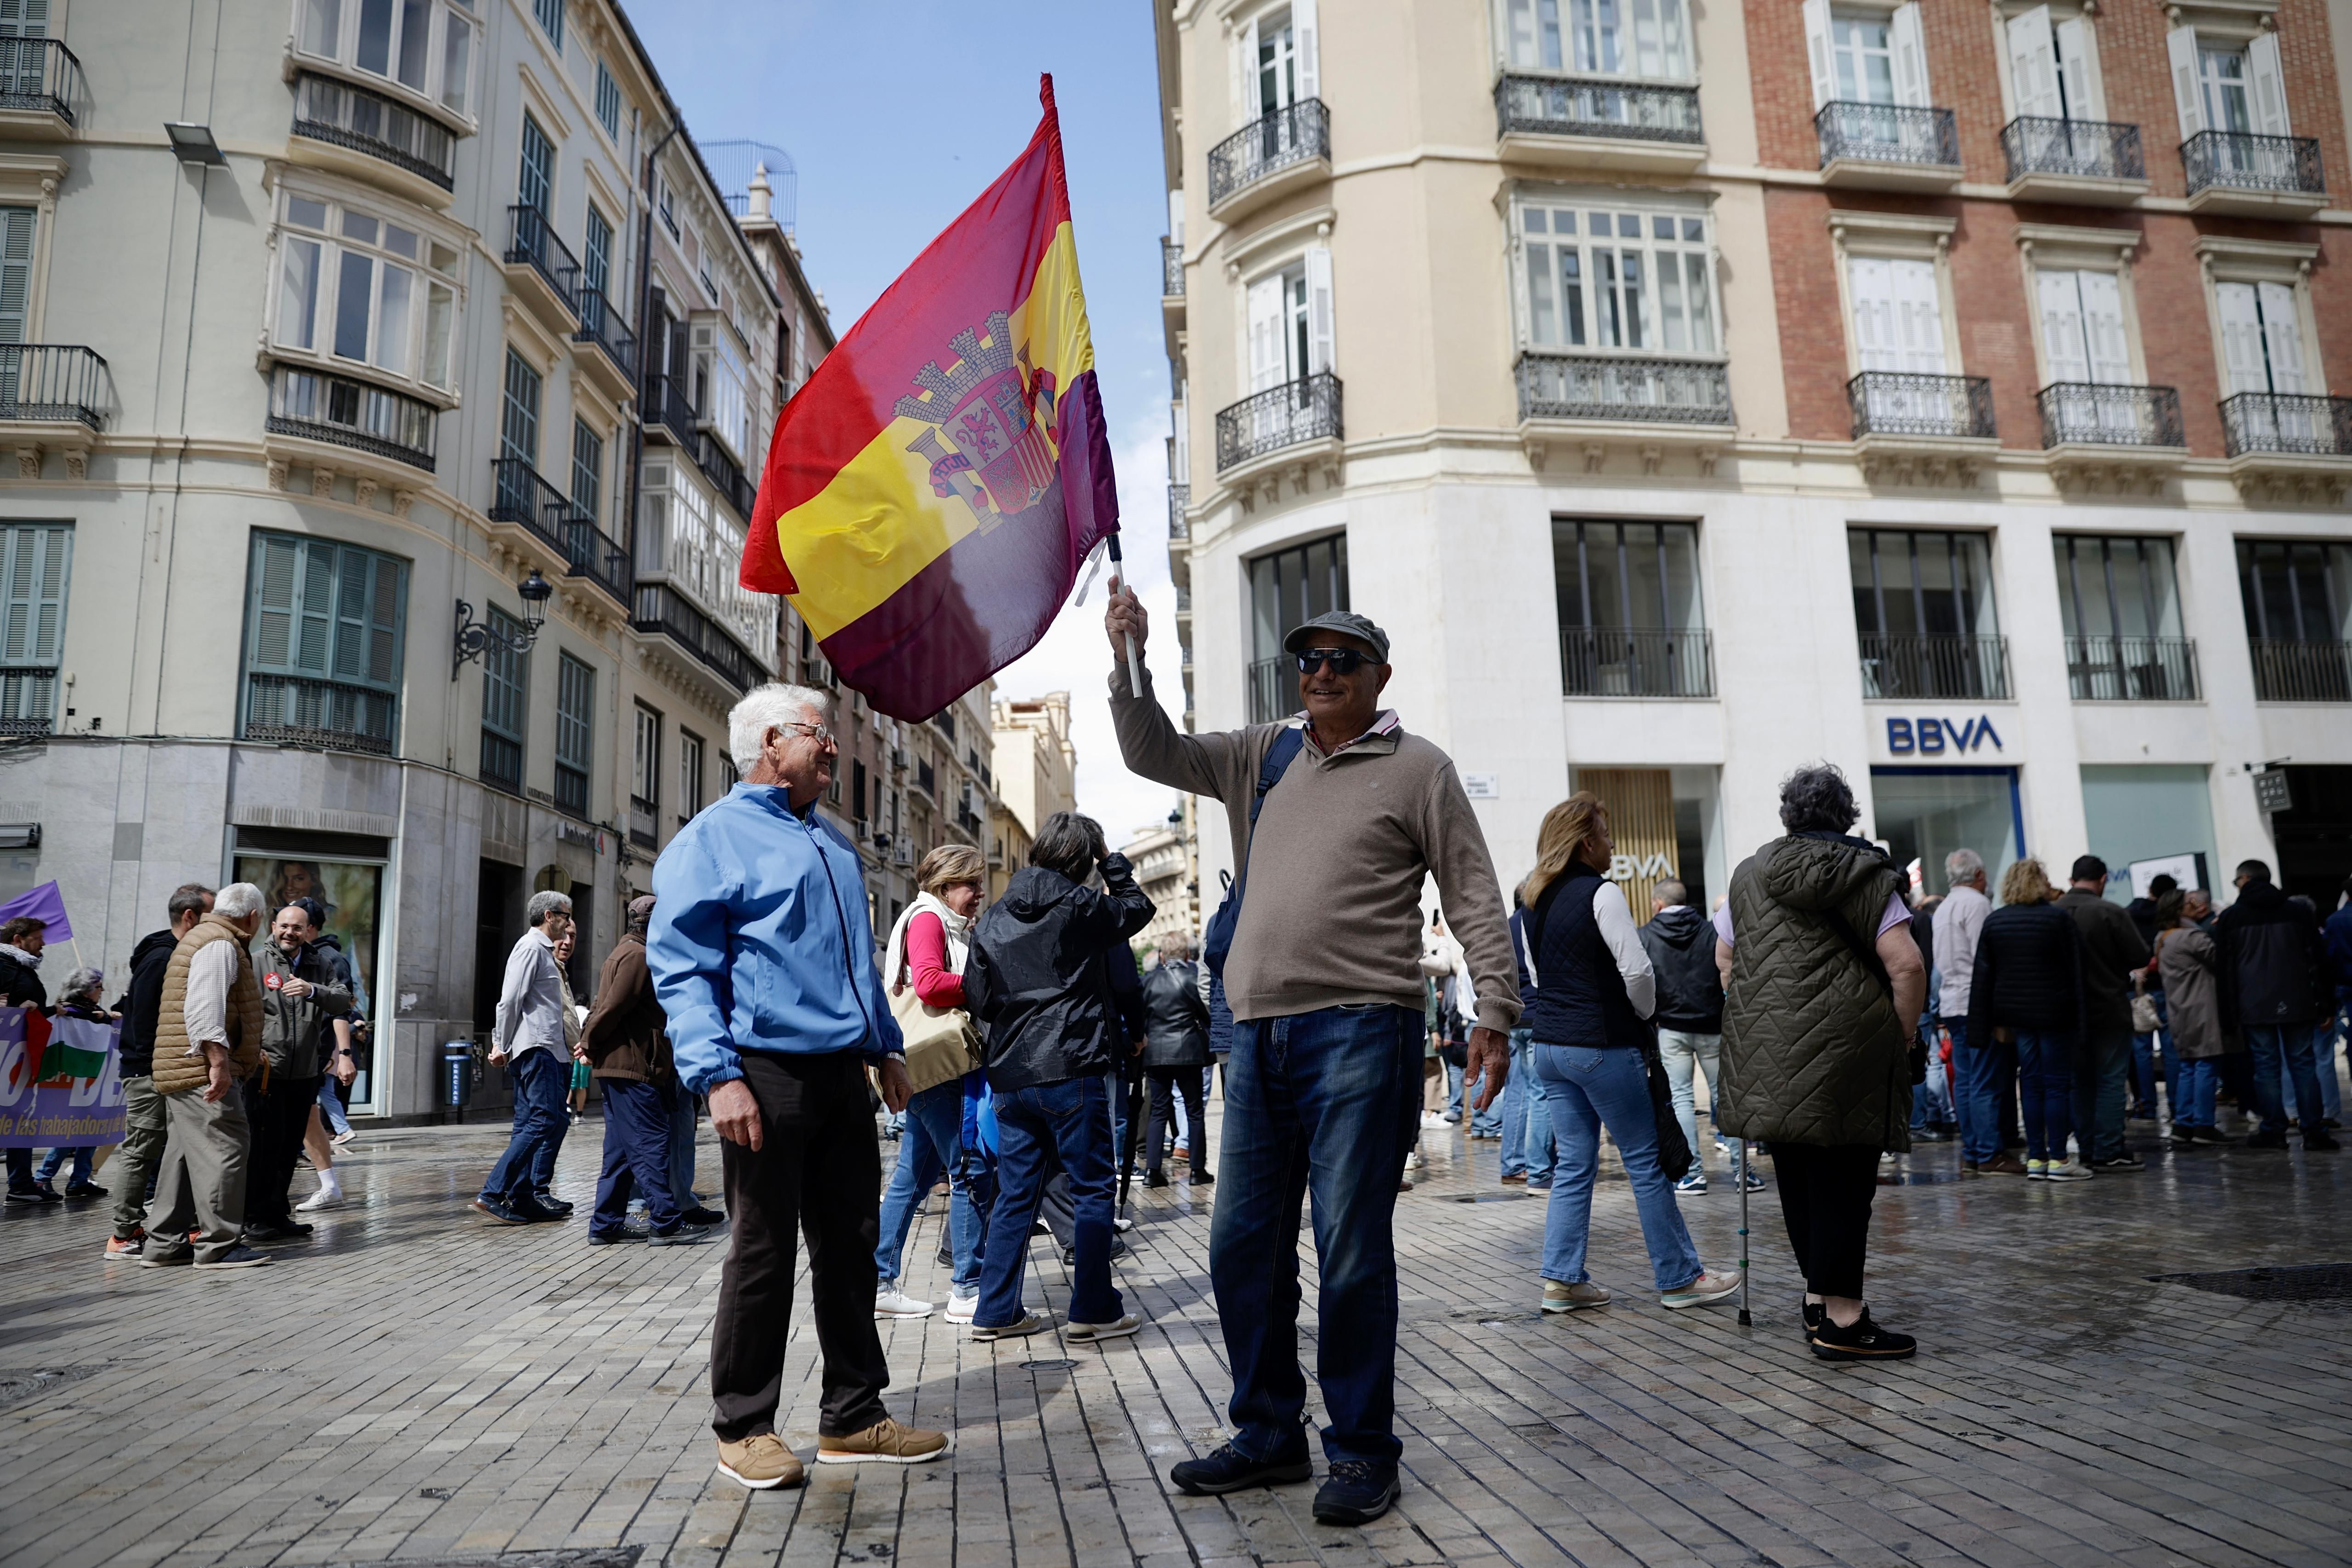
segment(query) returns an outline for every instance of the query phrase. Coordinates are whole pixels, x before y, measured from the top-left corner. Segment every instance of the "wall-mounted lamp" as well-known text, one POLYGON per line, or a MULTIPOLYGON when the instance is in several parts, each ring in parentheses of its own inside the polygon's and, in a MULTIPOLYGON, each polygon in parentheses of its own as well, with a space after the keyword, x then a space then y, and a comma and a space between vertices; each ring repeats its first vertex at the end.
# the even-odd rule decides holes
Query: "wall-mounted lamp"
POLYGON ((544 604, 553 595, 553 585, 545 579, 539 569, 533 568, 516 589, 524 605, 524 619, 520 631, 509 632, 472 619, 473 608, 465 599, 456 601, 457 619, 452 679, 456 682, 464 664, 483 657, 491 647, 520 653, 530 650, 543 624, 544 604))
POLYGON ((208 126, 184 122, 164 122, 163 130, 178 159, 184 163, 226 167, 227 161, 208 126))

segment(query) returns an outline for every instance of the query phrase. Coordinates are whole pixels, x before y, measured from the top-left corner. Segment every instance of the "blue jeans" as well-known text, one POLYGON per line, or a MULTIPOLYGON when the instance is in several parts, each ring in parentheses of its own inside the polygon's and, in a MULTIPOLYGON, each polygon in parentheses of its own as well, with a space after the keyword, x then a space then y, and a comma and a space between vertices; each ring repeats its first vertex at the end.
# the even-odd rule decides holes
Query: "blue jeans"
POLYGON ((1073 1288, 1068 1306, 1068 1321, 1100 1323, 1118 1320, 1125 1309, 1109 1270, 1115 1186, 1109 1114, 1103 1078, 1092 1076, 995 1093, 992 1103, 999 1133, 998 1190, 990 1218, 991 1237, 982 1269, 975 1326, 1005 1326, 1020 1322, 1027 1243, 1049 1173, 1046 1150, 1052 1147, 1070 1178, 1075 1218, 1073 1288))
POLYGON ((2314 1035, 2315 1071, 2318 1082, 2324 1118, 2340 1119, 2342 1107, 2336 1064, 2337 1018, 2332 1015, 2318 1025, 2314 1035))
POLYGON ((677 1208, 683 1213, 699 1207, 693 1186, 696 1163, 697 1107, 695 1095, 679 1082, 667 1085, 663 1094, 667 1115, 668 1168, 671 1194, 677 1208))
POLYGON ((68 1187, 89 1184, 91 1177, 91 1163, 94 1151, 91 1145, 66 1148, 51 1148, 46 1154, 37 1169, 36 1180, 46 1183, 52 1180, 70 1155, 72 1163, 68 1182, 68 1187))
POLYGON ((2095 1030, 2077 1051, 2071 1121, 2085 1162, 2119 1157, 2126 1152, 2124 1138, 2127 1076, 2131 1063, 2131 1043, 2127 1031, 2095 1030))
POLYGON ((1441 1062, 1446 1076, 1448 1090, 1445 1116, 1448 1121, 1459 1122, 1463 1111, 1465 1077, 1465 1069, 1445 1061, 1441 1058, 1441 1062))
MULTIPOLYGON (((570 1127, 569 1103, 570 1085, 573 1064, 568 1054, 558 1056, 535 1051, 525 1055, 547 1055, 557 1067, 557 1108, 547 1134, 530 1162, 530 1190, 542 1197, 551 1196, 557 1156, 570 1127)), ((522 1120, 519 1107, 517 1120, 522 1120)))
POLYGON ((1535 1048, 1536 1072, 1546 1082, 1547 1103, 1559 1145, 1559 1161, 1547 1210, 1542 1270, 1544 1279, 1572 1284, 1584 1281, 1591 1195, 1597 1170, 1600 1130, 1605 1125, 1616 1145, 1633 1186, 1656 1287, 1662 1293, 1692 1284, 1704 1270, 1658 1158, 1656 1132, 1642 1055, 1636 1050, 1538 1044, 1535 1048))
POLYGON ((1505 1175, 1524 1174, 1533 1186, 1549 1186, 1557 1150, 1541 1082, 1534 1074, 1532 1061, 1533 1031, 1517 1028, 1510 1033, 1511 1066, 1502 1102, 1504 1124, 1501 1166, 1505 1175))
POLYGON ((2219 1082, 2218 1062, 2212 1059, 2182 1061, 2178 1064, 2178 1086, 2172 1101, 2172 1118, 2176 1126, 2214 1128, 2219 1082))
MULTIPOLYGON (((2019 1033, 2015 1041, 2024 1129, 2030 1160, 2065 1161, 2073 1115, 2076 1037, 2072 1032, 2019 1033)), ((2086 1128, 2082 1133, 2085 1162, 2091 1157, 2092 1134, 2086 1128)))
POLYGON ((2012 1092, 2017 1072, 2017 1053, 2015 1045, 1990 1040, 1978 1046, 1969 1042, 1965 1020, 1948 1023, 1960 1089, 1958 1103, 1965 1160, 1975 1165, 1991 1161, 2001 1153, 2001 1104, 2012 1092))
POLYGON ((509 1063, 514 1084, 514 1129, 508 1146, 495 1165, 479 1195, 486 1200, 505 1203, 537 1191, 541 1183, 536 1173, 542 1167, 551 1172, 555 1150, 567 1122, 570 1061, 542 1049, 527 1050, 509 1063))
POLYGON ((2307 1023, 2282 1026, 2248 1026, 2242 1032, 2253 1060, 2253 1090, 2264 1133, 2284 1134, 2287 1120, 2282 1095, 2282 1071, 2291 1085, 2296 1101, 2296 1113, 2305 1135, 2321 1130, 2324 1116, 2312 1051, 2313 1030, 2307 1023))
POLYGON ((909 1101, 896 1168, 881 1204, 876 1262, 878 1281, 887 1283, 899 1279, 904 1249, 915 1207, 944 1173, 950 1179, 949 1229, 954 1261, 951 1283, 953 1294, 966 1297, 977 1291, 982 1272, 975 1241, 979 1224, 965 1171, 961 1129, 964 1098, 961 1078, 923 1090, 909 1101))
POLYGON ((2133 1068, 2132 1072, 2133 1114, 2152 1118, 2157 1113, 2156 1076, 2158 1053, 2161 1052, 2168 1088, 2176 1092, 2177 1065, 2173 1061, 2173 1048, 2168 1030, 2168 1012, 2163 992, 2159 989, 2147 993, 2156 1005, 2160 1027, 2156 1032, 2133 1035, 2133 1068))
POLYGON ((616 1236, 623 1230, 632 1195, 642 1188, 653 1232, 667 1236, 680 1228, 680 1210, 671 1197, 668 1164, 668 1109, 662 1090, 650 1082, 607 1079, 603 1081, 604 1128, 603 1160, 590 1228, 593 1236, 616 1236))
POLYGON ((322 1078, 318 1102, 330 1135, 336 1136, 350 1133, 352 1129, 343 1103, 337 1092, 338 1084, 331 1072, 322 1078))
POLYGON ((1210 1249, 1211 1277, 1234 1386, 1229 1410, 1238 1450, 1265 1463, 1304 1456, 1305 1377, 1297 1354, 1299 1206, 1309 1197, 1319 1270, 1318 1376, 1329 1425, 1321 1435, 1328 1459, 1394 1463, 1402 1453, 1393 1421, 1398 1296, 1393 1220, 1401 1165, 1417 1134, 1424 1031, 1419 1009, 1376 1006, 1328 1008, 1294 1016, 1235 1023, 1224 1080, 1225 1107, 1210 1249))
MULTIPOLYGON (((1710 1092, 1711 1111, 1717 1101, 1720 1057, 1720 1033, 1701 1034, 1661 1028, 1658 1038, 1661 1061, 1668 1081, 1675 1112, 1693 1157, 1693 1173, 1704 1174, 1695 1110, 1695 1072, 1703 1072, 1710 1092)), ((1733 1179, 1738 1180, 1740 1169, 1738 1144, 1732 1144, 1733 1179)))

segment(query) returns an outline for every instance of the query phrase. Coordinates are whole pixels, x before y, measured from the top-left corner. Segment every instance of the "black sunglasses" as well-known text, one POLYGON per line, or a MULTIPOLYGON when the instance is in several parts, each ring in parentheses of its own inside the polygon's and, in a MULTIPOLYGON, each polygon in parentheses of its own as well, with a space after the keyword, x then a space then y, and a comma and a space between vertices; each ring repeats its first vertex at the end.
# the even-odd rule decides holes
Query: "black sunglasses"
POLYGON ((1334 674, 1343 676, 1350 675, 1370 660, 1358 650, 1340 648, 1309 648, 1299 651, 1296 657, 1301 674, 1313 674, 1327 662, 1334 674))

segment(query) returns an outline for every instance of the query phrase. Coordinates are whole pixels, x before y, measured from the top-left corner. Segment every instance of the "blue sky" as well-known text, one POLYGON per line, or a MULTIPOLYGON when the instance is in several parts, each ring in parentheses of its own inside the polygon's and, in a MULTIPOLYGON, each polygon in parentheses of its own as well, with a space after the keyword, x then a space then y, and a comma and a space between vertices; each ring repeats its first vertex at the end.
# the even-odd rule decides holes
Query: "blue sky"
MULTIPOLYGON (((1096 350, 1098 382, 1115 450, 1129 571, 1154 615, 1154 666, 1174 685, 1173 591, 1167 573, 1164 485, 1169 378, 1160 320, 1158 240, 1167 227, 1150 0, 1025 0, 992 5, 857 0, 639 0, 629 14, 698 140, 750 138, 784 147, 798 170, 796 232, 810 280, 824 291, 836 333, 844 333, 887 286, 1020 152, 1035 128, 1038 73, 1052 73, 1061 116, 1075 225, 1096 350)), ((1104 695, 1108 653, 1100 630, 1101 581, 1080 609, 1067 609, 1039 648, 999 675, 1000 695, 1072 690, 1081 808, 1100 818, 1113 842, 1168 812, 1173 795, 1129 775, 1118 762, 1104 695)))

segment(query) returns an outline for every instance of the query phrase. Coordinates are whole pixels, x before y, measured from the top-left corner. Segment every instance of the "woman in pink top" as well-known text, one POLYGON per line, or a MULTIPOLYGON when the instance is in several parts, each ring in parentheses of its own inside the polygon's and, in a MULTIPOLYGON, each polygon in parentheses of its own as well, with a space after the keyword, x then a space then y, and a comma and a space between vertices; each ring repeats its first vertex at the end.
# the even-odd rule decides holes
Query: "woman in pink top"
MULTIPOLYGON (((961 1143, 964 1085, 953 1079, 917 1093, 908 1103, 898 1164, 880 1208, 876 1317, 925 1317, 936 1309, 931 1302, 910 1298, 900 1288, 900 1267, 915 1207, 945 1173, 950 1180, 950 1239, 954 1260, 948 1315, 951 1322, 970 1322, 979 1296, 981 1225, 965 1181, 961 1143)), ((982 903, 985 863, 978 849, 949 844, 929 852, 917 870, 920 894, 901 915, 891 932, 883 971, 894 995, 909 984, 922 1001, 939 1009, 964 1007, 962 975, 971 925, 982 903)))

